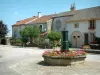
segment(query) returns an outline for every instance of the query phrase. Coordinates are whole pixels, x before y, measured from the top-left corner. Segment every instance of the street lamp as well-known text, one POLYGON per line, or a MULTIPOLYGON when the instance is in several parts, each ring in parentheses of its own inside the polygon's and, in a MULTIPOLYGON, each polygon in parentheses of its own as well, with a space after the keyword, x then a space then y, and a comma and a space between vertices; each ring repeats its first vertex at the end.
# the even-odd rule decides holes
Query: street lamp
POLYGON ((67 50, 68 51, 69 51, 69 47, 68 36, 68 32, 64 27, 64 30, 62 30, 62 36, 61 49, 62 53, 63 52, 67 50))

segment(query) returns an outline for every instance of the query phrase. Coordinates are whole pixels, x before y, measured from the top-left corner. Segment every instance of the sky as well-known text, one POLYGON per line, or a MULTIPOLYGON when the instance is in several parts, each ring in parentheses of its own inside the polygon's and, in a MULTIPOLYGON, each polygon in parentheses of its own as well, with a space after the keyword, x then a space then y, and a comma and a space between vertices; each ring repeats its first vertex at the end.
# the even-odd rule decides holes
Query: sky
POLYGON ((91 7, 100 6, 100 0, 0 0, 0 20, 3 20, 4 23, 7 24, 9 30, 10 30, 8 34, 8 36, 11 36, 12 34, 12 25, 16 23, 16 21, 22 20, 26 18, 32 17, 33 16, 37 16, 39 11, 40 12, 41 12, 42 15, 45 15, 57 13, 68 11, 70 10, 71 4, 73 4, 75 1, 76 6, 76 10, 81 9, 87 8, 91 7))

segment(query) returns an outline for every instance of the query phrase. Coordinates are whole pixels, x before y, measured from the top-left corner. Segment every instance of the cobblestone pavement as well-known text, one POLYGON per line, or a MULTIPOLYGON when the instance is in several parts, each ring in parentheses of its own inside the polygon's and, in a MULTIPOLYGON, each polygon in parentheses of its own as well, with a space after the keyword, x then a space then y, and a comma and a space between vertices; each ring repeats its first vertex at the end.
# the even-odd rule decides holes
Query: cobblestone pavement
POLYGON ((98 54, 99 55, 95 54, 88 54, 84 64, 80 64, 71 66, 49 66, 45 65, 42 63, 43 59, 41 56, 41 55, 44 51, 43 49, 33 48, 22 48, 7 46, 0 46, 0 54, 2 57, 0 59, 0 75, 100 75, 100 55, 98 54))

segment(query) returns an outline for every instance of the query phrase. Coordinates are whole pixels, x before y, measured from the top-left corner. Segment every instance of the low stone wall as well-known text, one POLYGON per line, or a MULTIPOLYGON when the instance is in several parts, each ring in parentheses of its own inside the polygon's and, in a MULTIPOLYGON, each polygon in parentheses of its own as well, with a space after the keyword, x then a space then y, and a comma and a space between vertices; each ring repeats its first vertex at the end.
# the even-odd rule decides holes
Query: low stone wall
POLYGON ((57 66, 55 65, 62 66, 73 65, 83 63, 86 57, 87 56, 80 56, 72 58, 65 57, 53 56, 49 57, 51 56, 43 56, 44 60, 45 63, 49 65, 53 65, 57 66))

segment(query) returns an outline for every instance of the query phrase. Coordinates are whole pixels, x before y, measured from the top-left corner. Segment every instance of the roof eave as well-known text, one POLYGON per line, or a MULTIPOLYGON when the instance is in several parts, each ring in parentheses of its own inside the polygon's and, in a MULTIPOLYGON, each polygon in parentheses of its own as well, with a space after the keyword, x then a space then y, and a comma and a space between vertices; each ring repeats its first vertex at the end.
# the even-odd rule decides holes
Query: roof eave
POLYGON ((51 18, 54 18, 65 17, 74 16, 72 15, 64 15, 62 16, 56 16, 51 18))
POLYGON ((67 20, 64 22, 68 22, 66 23, 71 22, 83 21, 94 20, 100 20, 100 18, 89 18, 91 19, 86 19, 74 20, 67 20))

